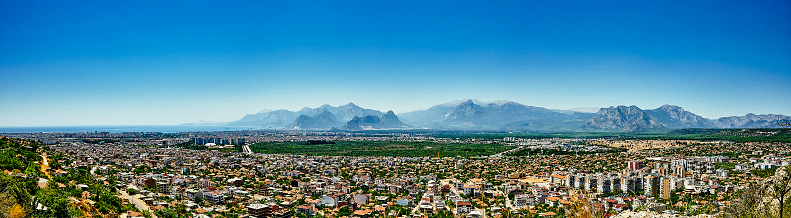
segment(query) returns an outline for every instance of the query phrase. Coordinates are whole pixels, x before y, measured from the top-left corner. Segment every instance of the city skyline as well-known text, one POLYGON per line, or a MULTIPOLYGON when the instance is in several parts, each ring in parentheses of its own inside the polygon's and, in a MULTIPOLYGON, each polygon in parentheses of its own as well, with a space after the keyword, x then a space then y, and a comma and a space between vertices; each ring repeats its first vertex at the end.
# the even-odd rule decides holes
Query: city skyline
POLYGON ((209 121, 229 121, 267 109, 297 110, 326 104, 337 106, 352 102, 365 108, 403 113, 461 99, 504 100, 553 109, 634 105, 647 110, 666 104, 677 105, 706 118, 755 114, 791 114, 791 102, 784 100, 791 92, 791 15, 785 12, 789 2, 770 1, 747 4, 740 2, 652 2, 648 3, 582 2, 567 3, 534 1, 528 2, 473 3, 373 2, 285 2, 227 3, 195 2, 189 5, 176 2, 0 2, 0 55, 0 74, 5 82, 0 88, 0 126, 137 125, 162 125, 209 121))

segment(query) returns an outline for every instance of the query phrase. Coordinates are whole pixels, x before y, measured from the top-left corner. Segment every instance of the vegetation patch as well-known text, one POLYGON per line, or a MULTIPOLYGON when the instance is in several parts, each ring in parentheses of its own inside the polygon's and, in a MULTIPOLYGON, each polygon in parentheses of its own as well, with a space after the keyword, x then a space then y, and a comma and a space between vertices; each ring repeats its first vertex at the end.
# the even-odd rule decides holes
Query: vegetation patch
POLYGON ((402 142, 380 141, 335 141, 334 144, 330 143, 326 144, 310 144, 306 142, 264 142, 250 145, 251 150, 258 153, 281 154, 315 155, 324 156, 386 156, 409 157, 435 157, 438 155, 441 157, 453 157, 457 156, 468 157, 496 154, 513 148, 514 147, 497 144, 471 144, 453 143, 447 144, 428 142, 402 142))
POLYGON ((585 155, 601 153, 614 153, 625 152, 629 149, 617 148, 611 148, 607 150, 591 151, 568 151, 553 149, 525 149, 514 152, 508 155, 511 156, 524 156, 547 155, 585 155))

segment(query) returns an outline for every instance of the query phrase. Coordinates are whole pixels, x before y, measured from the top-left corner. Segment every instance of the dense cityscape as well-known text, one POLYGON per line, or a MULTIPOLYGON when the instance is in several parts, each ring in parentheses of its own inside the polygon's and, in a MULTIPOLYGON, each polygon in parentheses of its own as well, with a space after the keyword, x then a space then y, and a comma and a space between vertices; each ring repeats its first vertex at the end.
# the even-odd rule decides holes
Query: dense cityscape
POLYGON ((26 168, 4 162, 5 180, 35 180, 39 190, 50 190, 65 198, 58 207, 53 201, 37 201, 36 209, 21 211, 31 213, 51 212, 55 214, 85 217, 278 217, 467 217, 471 218, 508 217, 581 217, 585 212, 595 217, 624 216, 638 212, 657 215, 713 216, 726 214, 742 201, 744 192, 774 174, 775 170, 789 166, 791 144, 770 139, 762 142, 738 142, 723 140, 692 140, 616 138, 522 138, 517 136, 463 135, 455 138, 426 133, 385 133, 294 131, 228 131, 222 132, 154 133, 119 133, 97 132, 71 133, 3 133, 4 156, 16 145, 42 158, 26 168), (354 155, 335 155, 321 150, 349 143, 363 144, 372 143, 387 153, 376 150, 355 151, 354 155), (283 144, 309 146, 313 151, 302 153, 272 153, 274 148, 283 144), (464 154, 447 151, 449 144, 470 146, 464 154), (428 149, 431 153, 409 153, 428 149), (395 154, 391 150, 405 150, 395 154))

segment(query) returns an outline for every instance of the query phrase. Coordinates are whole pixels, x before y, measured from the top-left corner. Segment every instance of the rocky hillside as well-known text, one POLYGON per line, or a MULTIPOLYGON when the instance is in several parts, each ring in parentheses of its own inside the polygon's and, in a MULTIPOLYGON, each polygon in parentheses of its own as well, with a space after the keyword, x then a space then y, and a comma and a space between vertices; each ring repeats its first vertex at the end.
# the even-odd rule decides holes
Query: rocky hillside
POLYGON ((685 110, 679 106, 669 105, 664 105, 656 109, 644 111, 651 116, 657 119, 664 127, 671 128, 710 128, 715 126, 711 121, 695 114, 685 110))
POLYGON ((483 102, 475 100, 464 100, 434 106, 426 110, 406 113, 401 115, 406 121, 415 126, 436 129, 463 130, 524 130, 528 129, 535 130, 569 130, 578 128, 585 119, 589 118, 593 114, 565 111, 555 111, 539 107, 529 106, 509 101, 503 101, 483 102))
POLYGON ((311 117, 306 115, 301 115, 293 122, 286 127, 288 129, 309 130, 330 129, 334 127, 342 125, 342 122, 337 120, 335 117, 335 115, 325 110, 325 111, 317 115, 311 117))
POLYGON ((328 105, 323 105, 317 108, 312 108, 306 107, 298 111, 279 110, 266 112, 261 112, 254 114, 248 114, 238 120, 230 122, 228 125, 233 126, 257 126, 268 129, 291 128, 291 124, 300 119, 299 123, 306 122, 307 118, 316 116, 324 112, 328 112, 333 115, 334 119, 338 120, 341 124, 339 126, 356 116, 361 117, 370 115, 377 116, 385 115, 381 112, 376 110, 366 109, 351 103, 341 106, 335 107, 328 105), (304 115, 306 117, 300 117, 304 115))
POLYGON ((411 127, 400 121, 396 115, 392 111, 388 111, 386 114, 381 117, 373 116, 372 115, 361 117, 355 117, 339 129, 346 130, 358 131, 361 130, 380 130, 403 129, 407 129, 411 127))
POLYGON ((585 126, 591 128, 612 131, 643 131, 653 129, 662 128, 665 126, 656 119, 636 106, 622 106, 603 108, 593 117, 589 119, 585 126))
POLYGON ((777 121, 779 119, 789 119, 789 116, 771 114, 761 115, 757 115, 750 113, 744 116, 739 116, 723 117, 718 119, 714 121, 717 127, 722 128, 778 128, 777 121))

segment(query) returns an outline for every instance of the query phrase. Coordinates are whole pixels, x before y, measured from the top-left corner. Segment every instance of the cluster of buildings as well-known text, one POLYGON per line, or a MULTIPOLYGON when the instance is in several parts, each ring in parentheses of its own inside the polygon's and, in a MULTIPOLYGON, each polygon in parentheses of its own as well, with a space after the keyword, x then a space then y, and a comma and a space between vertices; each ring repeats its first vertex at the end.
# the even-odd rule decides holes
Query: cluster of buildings
MULTIPOLYGON (((373 217, 386 216, 403 217, 442 214, 473 218, 500 217, 507 213, 551 217, 564 215, 575 204, 586 201, 596 211, 609 214, 639 208, 663 212, 681 212, 682 208, 701 207, 725 208, 734 201, 734 192, 758 180, 751 170, 788 165, 787 145, 759 144, 740 148, 736 145, 705 144, 698 148, 575 155, 545 155, 525 157, 496 156, 483 158, 389 157, 359 157, 247 154, 237 152, 128 145, 69 142, 52 146, 56 151, 65 154, 69 161, 63 162, 65 168, 79 168, 88 170, 122 190, 135 190, 137 198, 155 210, 183 204, 195 217, 235 214, 244 217, 272 217, 283 218, 296 216, 355 217, 373 217), (741 149, 764 150, 765 154, 746 153, 735 156, 701 156, 693 152, 700 150, 714 154, 741 149), (679 200, 678 196, 689 196, 684 200, 679 200)), ((565 146, 562 140, 532 140, 505 138, 502 143, 527 143, 523 146, 565 146)), ((311 135, 304 140, 320 140, 339 136, 311 135)), ((223 141, 222 137, 194 137, 191 141, 209 139, 223 141)))
POLYGON ((231 139, 225 138, 194 138, 191 140, 195 143, 193 144, 202 145, 209 144, 209 143, 217 145, 245 145, 246 139, 244 138, 229 138, 231 139))

